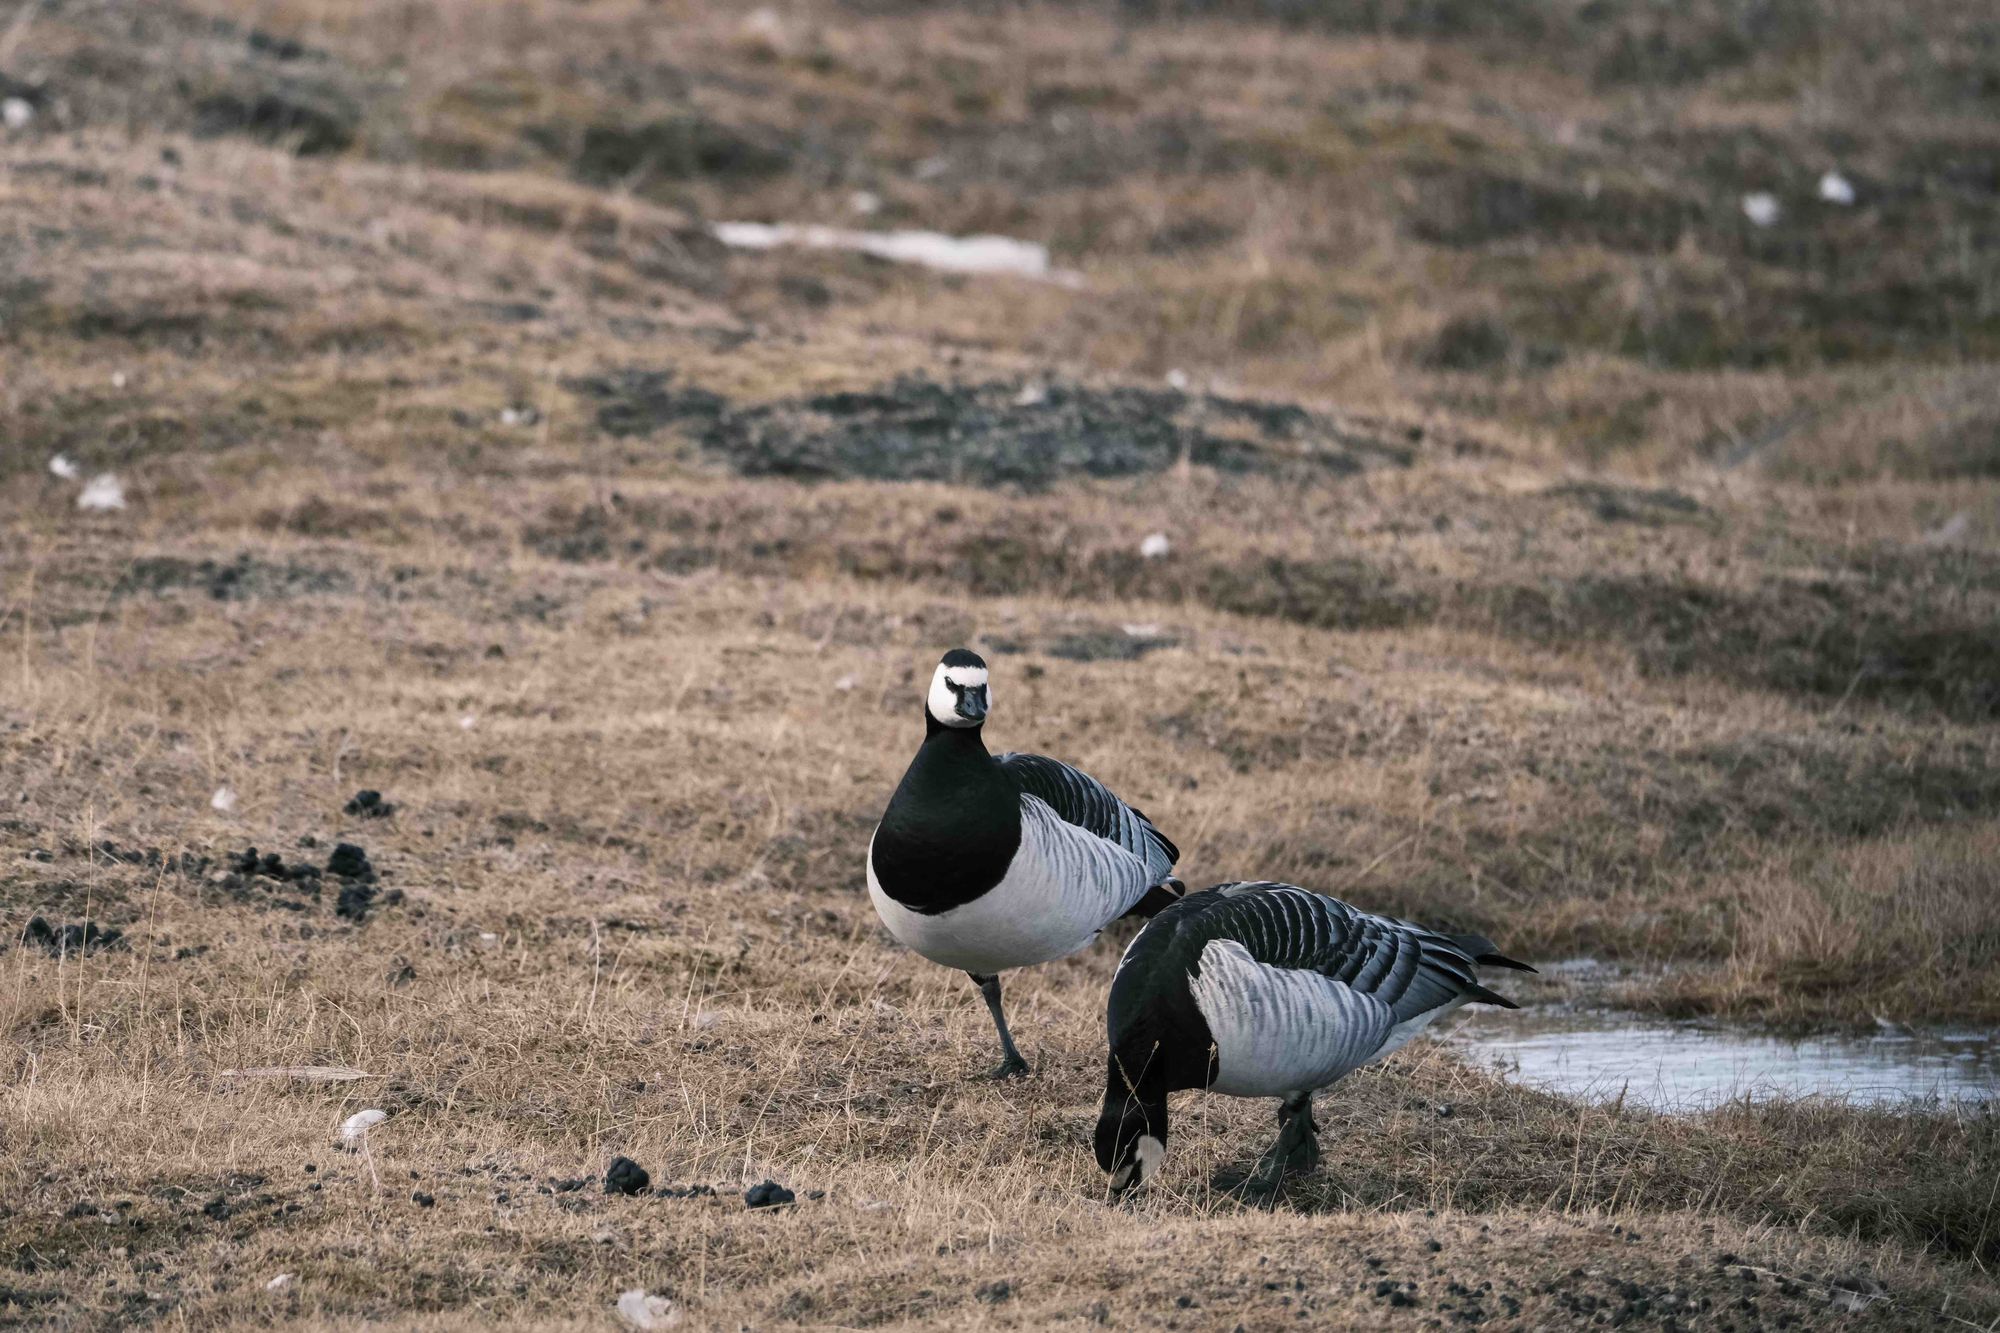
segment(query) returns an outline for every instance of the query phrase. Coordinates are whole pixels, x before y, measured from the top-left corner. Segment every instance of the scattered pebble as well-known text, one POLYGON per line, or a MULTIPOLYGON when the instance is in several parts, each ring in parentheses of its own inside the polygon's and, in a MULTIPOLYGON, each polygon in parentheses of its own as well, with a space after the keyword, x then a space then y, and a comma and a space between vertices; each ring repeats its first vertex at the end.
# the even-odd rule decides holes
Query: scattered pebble
POLYGON ((796 1196, 792 1191, 770 1180, 766 1180, 748 1189, 744 1195, 747 1206, 753 1209, 791 1205, 795 1202, 796 1196))
POLYGON ((1044 386, 1038 382, 1031 381, 1024 384, 1014 397, 1014 405, 1021 407, 1031 407, 1039 405, 1047 399, 1047 392, 1044 386))
POLYGON ((419 1206, 426 1209, 435 1207, 436 1203, 435 1197, 428 1193, 420 1191, 414 1191, 411 1197, 413 1202, 419 1206))
POLYGON ((499 419, 502 425, 510 427, 527 428, 539 424, 541 417, 539 411, 532 406, 520 405, 503 408, 499 415, 499 419))
POLYGON ((678 1325, 682 1318, 681 1311, 671 1298, 650 1294, 644 1290, 635 1288, 623 1292, 616 1303, 616 1312, 624 1322, 634 1328, 642 1330, 670 1329, 678 1325))
POLYGON ((851 211, 864 216, 872 216, 880 211, 882 204, 881 198, 873 192, 864 190, 852 192, 848 200, 851 211))
POLYGON ((360 1111, 349 1117, 341 1125, 339 1131, 341 1142, 352 1150, 358 1149, 365 1140, 369 1132, 388 1118, 388 1114, 383 1110, 372 1108, 360 1111))
POLYGON ((610 1164, 604 1178, 604 1190, 605 1194, 636 1195, 644 1193, 650 1184, 650 1177, 647 1171, 629 1158, 618 1155, 610 1164))
POLYGON ((87 483, 77 500, 77 508, 89 511, 105 511, 122 510, 127 506, 122 483, 115 474, 105 473, 97 476, 87 483))
POLYGON ((1142 557, 1148 559, 1156 559, 1166 557, 1171 552, 1171 543, 1166 534, 1157 532, 1147 535, 1140 544, 1139 552, 1142 557))
POLYGON ((858 686, 858 677, 852 674, 840 676, 834 683, 834 689, 843 692, 850 692, 858 686))
POLYGON ((49 459, 48 468, 51 473, 60 479, 73 480, 80 474, 77 464, 65 455, 58 453, 49 459))
POLYGON ((1165 381, 1169 387, 1178 391, 1184 391, 1188 388, 1191 381, 1185 371, 1175 368, 1168 371, 1165 377, 1165 381))
POLYGON ((293 1281, 293 1275, 288 1273, 280 1273, 268 1281, 265 1285, 265 1290, 271 1292, 281 1292, 287 1289, 293 1281))
POLYGON ((1776 196, 1768 192, 1753 192, 1742 197, 1741 205, 1744 215, 1753 225, 1762 228, 1774 225, 1782 216, 1782 208, 1776 196))
POLYGON ((713 1197, 716 1193, 715 1187, 704 1184, 690 1184, 683 1186, 663 1186, 656 1188, 653 1192, 655 1196, 667 1198, 684 1198, 713 1197))
POLYGON ((33 104, 21 97, 9 97, 0 102, 0 120, 9 131, 22 131, 31 124, 36 114, 33 104))
POLYGON ((477 724, 477 719, 475 715, 471 714, 465 714, 460 717, 458 724, 461 730, 469 731, 475 728, 477 724))
POLYGON ((128 386, 128 375, 122 370, 113 372, 110 378, 110 383, 114 389, 122 390, 128 386))
POLYGON ((357 792, 343 807, 343 812, 350 816, 366 818, 385 818, 394 814, 398 807, 394 804, 383 800, 380 792, 372 789, 364 789, 357 792))
POLYGON ((234 811, 238 801, 237 792, 226 784, 217 788, 211 798, 211 806, 215 811, 226 814, 234 811))
POLYGON ((1854 205, 1857 197, 1853 184, 1838 171, 1830 170, 1823 174, 1818 183, 1819 197, 1824 201, 1845 207, 1854 205))
POLYGON ((92 920, 55 927, 37 915, 28 922, 20 938, 23 944, 39 947, 51 955, 58 957, 73 954, 86 954, 97 950, 123 946, 123 931, 116 928, 101 928, 92 920))

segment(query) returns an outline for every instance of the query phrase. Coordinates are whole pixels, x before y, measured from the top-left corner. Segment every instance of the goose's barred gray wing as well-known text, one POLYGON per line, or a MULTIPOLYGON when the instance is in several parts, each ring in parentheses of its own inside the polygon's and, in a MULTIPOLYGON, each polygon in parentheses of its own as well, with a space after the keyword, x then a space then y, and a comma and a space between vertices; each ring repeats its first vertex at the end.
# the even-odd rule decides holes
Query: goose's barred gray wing
POLYGON ((1095 778, 1059 761, 1035 754, 1012 752, 997 756, 997 762, 1025 795, 1039 798, 1062 820, 1112 842, 1139 859, 1158 883, 1168 877, 1179 857, 1178 848, 1141 812, 1125 803, 1095 778))
POLYGON ((1244 882, 1220 885, 1211 893, 1187 898, 1182 932, 1191 935, 1184 946, 1198 971, 1201 949, 1213 938, 1239 941, 1252 960, 1267 967, 1318 973, 1388 1006, 1398 1024, 1464 998, 1512 1008, 1516 1005, 1479 984, 1474 965, 1481 960, 1466 945, 1482 946, 1487 957, 1498 959, 1490 943, 1477 937, 1454 938, 1399 920, 1362 912, 1345 903, 1292 886, 1269 882, 1244 882))

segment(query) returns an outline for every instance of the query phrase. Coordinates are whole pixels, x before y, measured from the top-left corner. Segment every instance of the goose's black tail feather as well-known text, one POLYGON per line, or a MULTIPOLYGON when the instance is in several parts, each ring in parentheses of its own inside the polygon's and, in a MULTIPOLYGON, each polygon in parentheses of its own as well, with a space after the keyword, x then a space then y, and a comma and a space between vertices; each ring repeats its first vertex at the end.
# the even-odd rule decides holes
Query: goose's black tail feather
POLYGON ((1137 903, 1123 915, 1128 918, 1150 918, 1177 902, 1186 894, 1185 884, 1176 877, 1169 876, 1161 883, 1152 887, 1137 903))
POLYGON ((1477 933, 1451 936, 1452 942, 1478 964, 1531 973, 1536 973, 1537 969, 1530 965, 1507 957, 1499 952, 1491 940, 1477 933))

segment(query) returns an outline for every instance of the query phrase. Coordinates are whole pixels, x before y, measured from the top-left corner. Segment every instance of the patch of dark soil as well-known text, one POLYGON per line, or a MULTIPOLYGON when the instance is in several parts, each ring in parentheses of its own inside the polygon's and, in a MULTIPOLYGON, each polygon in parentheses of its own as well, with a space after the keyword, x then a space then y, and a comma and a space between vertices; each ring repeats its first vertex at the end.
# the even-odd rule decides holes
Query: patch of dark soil
POLYGON ((689 1198, 713 1197, 718 1193, 714 1187, 706 1184, 689 1184, 682 1186, 662 1186, 654 1188, 652 1192, 655 1197, 680 1199, 689 1198))
POLYGON ((672 389, 673 372, 627 368, 596 375, 563 379, 562 387, 598 404, 597 419, 600 428, 614 437, 648 436, 668 426, 686 423, 701 426, 712 426, 728 408, 723 397, 698 388, 672 389))
POLYGON ((1019 653, 1038 649, 1062 660, 1080 662, 1137 660, 1154 651, 1178 645, 1180 641, 1140 627, 1129 630, 1113 626, 1087 626, 1028 639, 1000 638, 990 642, 991 651, 1002 654, 1019 653))
POLYGON ((681 180, 694 179, 753 180, 777 174, 791 166, 792 152, 775 131, 726 125, 703 114, 690 111, 640 124, 606 122, 577 127, 559 124, 530 127, 524 134, 533 145, 569 163, 571 171, 581 180, 596 185, 623 184, 650 179, 681 180))
POLYGON ((821 479, 919 480, 1039 489, 1069 477, 1110 478, 1162 471, 1183 459, 1228 473, 1291 471, 1347 476, 1372 465, 1408 463, 1408 450, 1351 431, 1298 407, 1191 395, 1174 390, 1130 388, 1095 389, 1068 382, 952 384, 910 374, 871 391, 834 393, 724 412, 700 438, 704 448, 725 458, 742 475, 821 479), (1250 428, 1256 440, 1221 432, 1225 427, 1250 428))
POLYGON ((346 92, 326 82, 276 77, 242 78, 234 85, 210 93, 195 102, 195 134, 205 137, 241 135, 286 148, 302 156, 329 154, 347 149, 354 144, 362 118, 361 106, 346 92))
POLYGON ((1454 248, 1470 248, 1528 238, 1545 245, 1591 244, 1626 253, 1661 254, 1673 251, 1686 231, 1703 223, 1706 209, 1694 200, 1669 193, 1605 183, 1588 186, 1579 181, 1546 182, 1476 169, 1438 173, 1421 184, 1409 216, 1411 232, 1420 240, 1454 248))
POLYGON ((56 957, 88 954, 105 949, 125 947, 122 929, 101 927, 93 921, 54 926, 39 915, 28 922, 20 937, 22 946, 39 948, 56 957))
POLYGON ((318 867, 302 863, 286 864, 280 854, 275 852, 261 853, 253 846, 239 853, 231 853, 224 860, 229 873, 245 877, 260 877, 279 882, 315 887, 322 874, 318 867))
POLYGON ((1708 674, 1755 687, 1835 698, 1926 704, 1954 717, 1980 721, 2000 715, 2000 621, 1965 618, 1942 607, 1899 601, 1893 588, 1872 589, 1873 597, 1844 585, 1821 582, 1771 583, 1748 594, 1647 575, 1600 575, 1555 585, 1499 587, 1472 595, 1488 602, 1491 621, 1499 632, 1538 641, 1615 640, 1633 649, 1643 671, 1660 675, 1708 674))
POLYGON ((106 863, 141 866, 181 875, 197 875, 206 871, 210 864, 209 858, 192 853, 164 853, 158 847, 136 848, 121 847, 111 840, 105 839, 91 845, 71 844, 69 850, 106 863))
POLYGON ((1487 315, 1462 315, 1450 319, 1435 335, 1417 345, 1411 353, 1416 364, 1425 369, 1449 372, 1484 372, 1515 368, 1532 371, 1546 370, 1563 360, 1562 348, 1550 344, 1521 342, 1502 321, 1487 315))
POLYGON ((1548 496, 1569 500, 1589 509, 1605 522, 1633 522, 1648 526, 1658 526, 1700 514, 1702 505, 1692 497, 1670 488, 1647 489, 1594 482, 1572 482, 1555 486, 1544 492, 1548 496))
POLYGON ((373 789, 364 789, 357 792, 343 807, 343 812, 350 816, 362 818, 387 818, 393 816, 398 808, 394 803, 383 800, 380 792, 373 789))
POLYGON ((351 591, 353 579, 343 571, 288 562, 279 564, 262 561, 244 551, 230 561, 220 562, 209 558, 193 561, 171 556, 139 557, 124 569, 113 589, 114 597, 145 591, 160 596, 182 588, 199 588, 216 600, 231 601, 259 598, 288 598, 297 596, 351 591))

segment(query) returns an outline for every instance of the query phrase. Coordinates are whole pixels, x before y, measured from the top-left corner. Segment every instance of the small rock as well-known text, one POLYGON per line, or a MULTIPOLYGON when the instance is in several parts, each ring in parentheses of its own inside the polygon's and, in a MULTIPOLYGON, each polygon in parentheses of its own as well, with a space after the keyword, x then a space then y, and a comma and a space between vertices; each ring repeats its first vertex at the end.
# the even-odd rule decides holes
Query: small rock
POLYGON ((605 1194, 638 1195, 646 1191, 650 1182, 650 1177, 646 1170, 627 1157, 614 1157, 607 1170, 604 1179, 604 1190, 605 1194))
POLYGON ((226 814, 234 811, 237 805, 238 797, 234 789, 226 784, 217 788, 211 798, 211 808, 218 812, 226 814))
POLYGON ((77 464, 65 455, 59 453, 52 456, 48 462, 48 470, 56 477, 66 480, 73 480, 80 474, 77 464))
POLYGON ((1782 207, 1774 194, 1759 191, 1744 195, 1740 204, 1744 215, 1754 225, 1764 229, 1773 225, 1782 217, 1782 207))
POLYGON ((1824 201, 1844 207, 1851 206, 1856 202, 1857 195, 1853 184, 1837 170, 1830 170, 1823 174, 1818 183, 1819 197, 1824 201))
POLYGON ((293 1281, 293 1275, 288 1273, 280 1273, 265 1283, 265 1290, 271 1292, 281 1292, 287 1289, 293 1281))
POLYGON ((420 1191, 414 1191, 411 1197, 413 1202, 423 1208, 435 1208, 436 1201, 435 1197, 428 1193, 420 1191))
POLYGON ((21 97, 9 97, 0 102, 0 121, 10 131, 19 131, 28 127, 34 119, 36 114, 33 104, 21 97))
POLYGON ((1139 554, 1146 559, 1157 559, 1166 557, 1171 551, 1171 542, 1166 534, 1155 532, 1145 537, 1139 545, 1139 554))
POLYGON ((105 511, 122 510, 127 506, 122 483, 115 474, 106 473, 99 475, 86 484, 77 501, 77 508, 89 511, 105 511))
POLYGON ((770 1180, 766 1180, 748 1189, 744 1195, 747 1206, 753 1209, 791 1205, 795 1202, 796 1196, 792 1191, 770 1180))
POLYGON ((682 1315, 677 1305, 671 1298, 650 1294, 642 1289, 630 1289, 621 1294, 616 1304, 616 1311, 622 1321, 631 1327, 642 1330, 670 1329, 681 1323, 682 1315))

